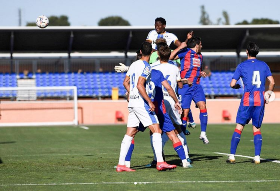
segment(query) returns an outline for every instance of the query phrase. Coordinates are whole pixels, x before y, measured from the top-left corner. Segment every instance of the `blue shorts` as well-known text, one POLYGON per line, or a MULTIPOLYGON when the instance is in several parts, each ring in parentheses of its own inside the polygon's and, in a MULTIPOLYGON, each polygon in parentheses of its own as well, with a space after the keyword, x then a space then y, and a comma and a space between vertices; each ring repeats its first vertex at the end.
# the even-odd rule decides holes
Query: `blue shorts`
POLYGON ((236 123, 243 125, 248 124, 252 118, 252 123, 255 127, 259 128, 261 127, 264 115, 264 106, 246 106, 240 105, 238 110, 236 119, 236 123))
POLYGON ((179 95, 180 93, 182 101, 181 99, 182 108, 185 109, 189 109, 191 104, 192 99, 195 103, 202 101, 206 102, 206 100, 204 92, 201 85, 199 84, 192 85, 191 87, 187 84, 185 84, 182 89, 178 88, 178 93, 179 95))
POLYGON ((160 113, 158 114, 157 114, 160 125, 161 130, 162 128, 163 133, 169 132, 173 130, 175 130, 175 128, 172 121, 169 116, 168 113, 162 114, 164 113, 160 113))

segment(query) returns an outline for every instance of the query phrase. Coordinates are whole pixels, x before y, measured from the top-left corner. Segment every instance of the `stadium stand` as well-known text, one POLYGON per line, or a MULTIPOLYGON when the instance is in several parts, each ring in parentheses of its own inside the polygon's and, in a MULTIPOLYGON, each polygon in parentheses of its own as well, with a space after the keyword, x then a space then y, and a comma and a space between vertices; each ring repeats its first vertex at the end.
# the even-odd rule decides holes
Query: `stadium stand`
MULTIPOLYGON (((77 86, 78 90, 78 97, 110 97, 112 94, 112 88, 115 87, 119 88, 119 95, 124 96, 126 91, 123 86, 123 80, 125 77, 125 73, 103 72, 105 73, 84 72, 86 73, 36 73, 34 76, 31 72, 27 76, 27 78, 35 78, 37 87, 60 86, 77 86)), ((241 96, 244 89, 234 90, 229 87, 233 72, 212 72, 211 78, 207 77, 205 78, 201 78, 201 84, 203 87, 206 95, 212 98, 216 96, 241 96)), ((26 78, 22 72, 18 76, 15 74, 6 74, 0 74, 0 87, 17 87, 17 78, 26 78)), ((58 94, 55 92, 38 92, 37 96, 42 98, 45 97, 57 97, 64 96, 58 94)), ((16 95, 10 94, 0 94, 0 97, 5 98, 11 98, 16 95)))

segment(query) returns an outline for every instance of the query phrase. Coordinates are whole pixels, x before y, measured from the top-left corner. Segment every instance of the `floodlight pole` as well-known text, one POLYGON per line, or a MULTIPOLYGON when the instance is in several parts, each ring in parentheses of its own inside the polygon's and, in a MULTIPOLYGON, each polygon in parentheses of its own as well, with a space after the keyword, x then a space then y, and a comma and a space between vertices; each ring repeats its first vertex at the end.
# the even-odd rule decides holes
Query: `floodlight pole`
POLYGON ((130 64, 126 62, 128 62, 128 58, 127 54, 132 40, 133 34, 132 36, 132 32, 130 29, 129 33, 126 47, 125 54, 125 65, 126 65, 130 64))
POLYGON ((12 30, 11 34, 10 43, 10 72, 13 73, 13 56, 14 42, 14 33, 12 30))
POLYGON ((71 54, 73 42, 74 34, 73 36, 73 31, 71 31, 69 42, 68 53, 68 69, 67 73, 70 69, 71 71, 71 54))
POLYGON ((241 64, 241 59, 240 54, 241 50, 249 36, 249 30, 247 29, 244 36, 243 37, 243 38, 239 46, 238 46, 236 51, 237 55, 237 60, 236 67, 240 62, 241 64))

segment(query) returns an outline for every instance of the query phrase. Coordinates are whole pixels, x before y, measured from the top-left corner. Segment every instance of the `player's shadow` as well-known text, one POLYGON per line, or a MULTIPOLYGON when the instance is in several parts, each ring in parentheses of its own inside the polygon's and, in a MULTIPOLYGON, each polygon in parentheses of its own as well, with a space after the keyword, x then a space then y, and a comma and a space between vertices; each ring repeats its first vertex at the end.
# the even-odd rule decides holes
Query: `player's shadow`
MULTIPOLYGON (((274 161, 279 161, 279 159, 267 159, 265 160, 261 160, 261 163, 273 162, 274 161)), ((236 163, 254 163, 253 160, 254 159, 246 159, 248 160, 240 161, 241 162, 236 161, 236 163)))
MULTIPOLYGON (((224 157, 222 156, 212 156, 206 155, 194 154, 190 154, 189 156, 193 163, 200 161, 204 161, 209 160, 207 161, 215 160, 219 160, 217 159, 224 157)), ((182 162, 178 157, 177 155, 165 155, 165 161, 170 164, 174 164, 175 165, 180 166, 182 162), (174 159, 175 158, 177 159, 174 159)), ((141 169, 152 168, 147 165, 150 163, 146 163, 148 164, 138 166, 134 166, 131 168, 136 169, 141 169)), ((148 157, 150 162, 154 159, 150 156, 148 157)))
POLYGON ((17 143, 14 141, 8 141, 4 142, 0 142, 0 144, 8 144, 17 143))

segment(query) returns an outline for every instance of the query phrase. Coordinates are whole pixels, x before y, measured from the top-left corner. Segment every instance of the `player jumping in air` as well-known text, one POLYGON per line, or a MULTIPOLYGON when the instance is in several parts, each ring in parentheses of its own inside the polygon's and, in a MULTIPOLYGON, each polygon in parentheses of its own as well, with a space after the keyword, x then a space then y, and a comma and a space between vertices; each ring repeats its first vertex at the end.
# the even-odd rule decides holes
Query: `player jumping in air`
POLYGON ((182 107, 184 111, 184 116, 183 123, 186 123, 187 118, 192 100, 194 101, 200 110, 201 133, 199 139, 201 139, 204 144, 208 144, 209 141, 206 135, 206 131, 208 119, 208 116, 206 106, 206 101, 204 92, 202 87, 199 82, 201 77, 205 77, 207 73, 201 71, 203 58, 201 51, 202 45, 200 37, 193 37, 187 41, 187 44, 184 42, 177 48, 171 53, 170 59, 176 59, 180 58, 181 62, 181 79, 185 78, 188 80, 184 84, 182 89, 180 91, 182 98, 182 107))
POLYGON ((244 93, 241 99, 240 105, 237 113, 236 122, 237 124, 234 132, 232 136, 231 143, 230 154, 227 163, 235 163, 235 155, 241 136, 243 130, 245 125, 252 119, 255 152, 254 163, 259 165, 262 143, 262 137, 260 128, 262 124, 264 113, 265 103, 269 103, 269 98, 271 95, 275 85, 269 66, 264 62, 256 59, 256 57, 259 52, 259 47, 255 43, 251 42, 247 45, 246 53, 247 55, 247 60, 239 64, 236 69, 231 81, 230 86, 235 89, 239 89, 240 85, 236 82, 241 78, 244 85, 244 93), (267 98, 265 95, 265 84, 267 78, 269 82, 267 94, 267 98))

